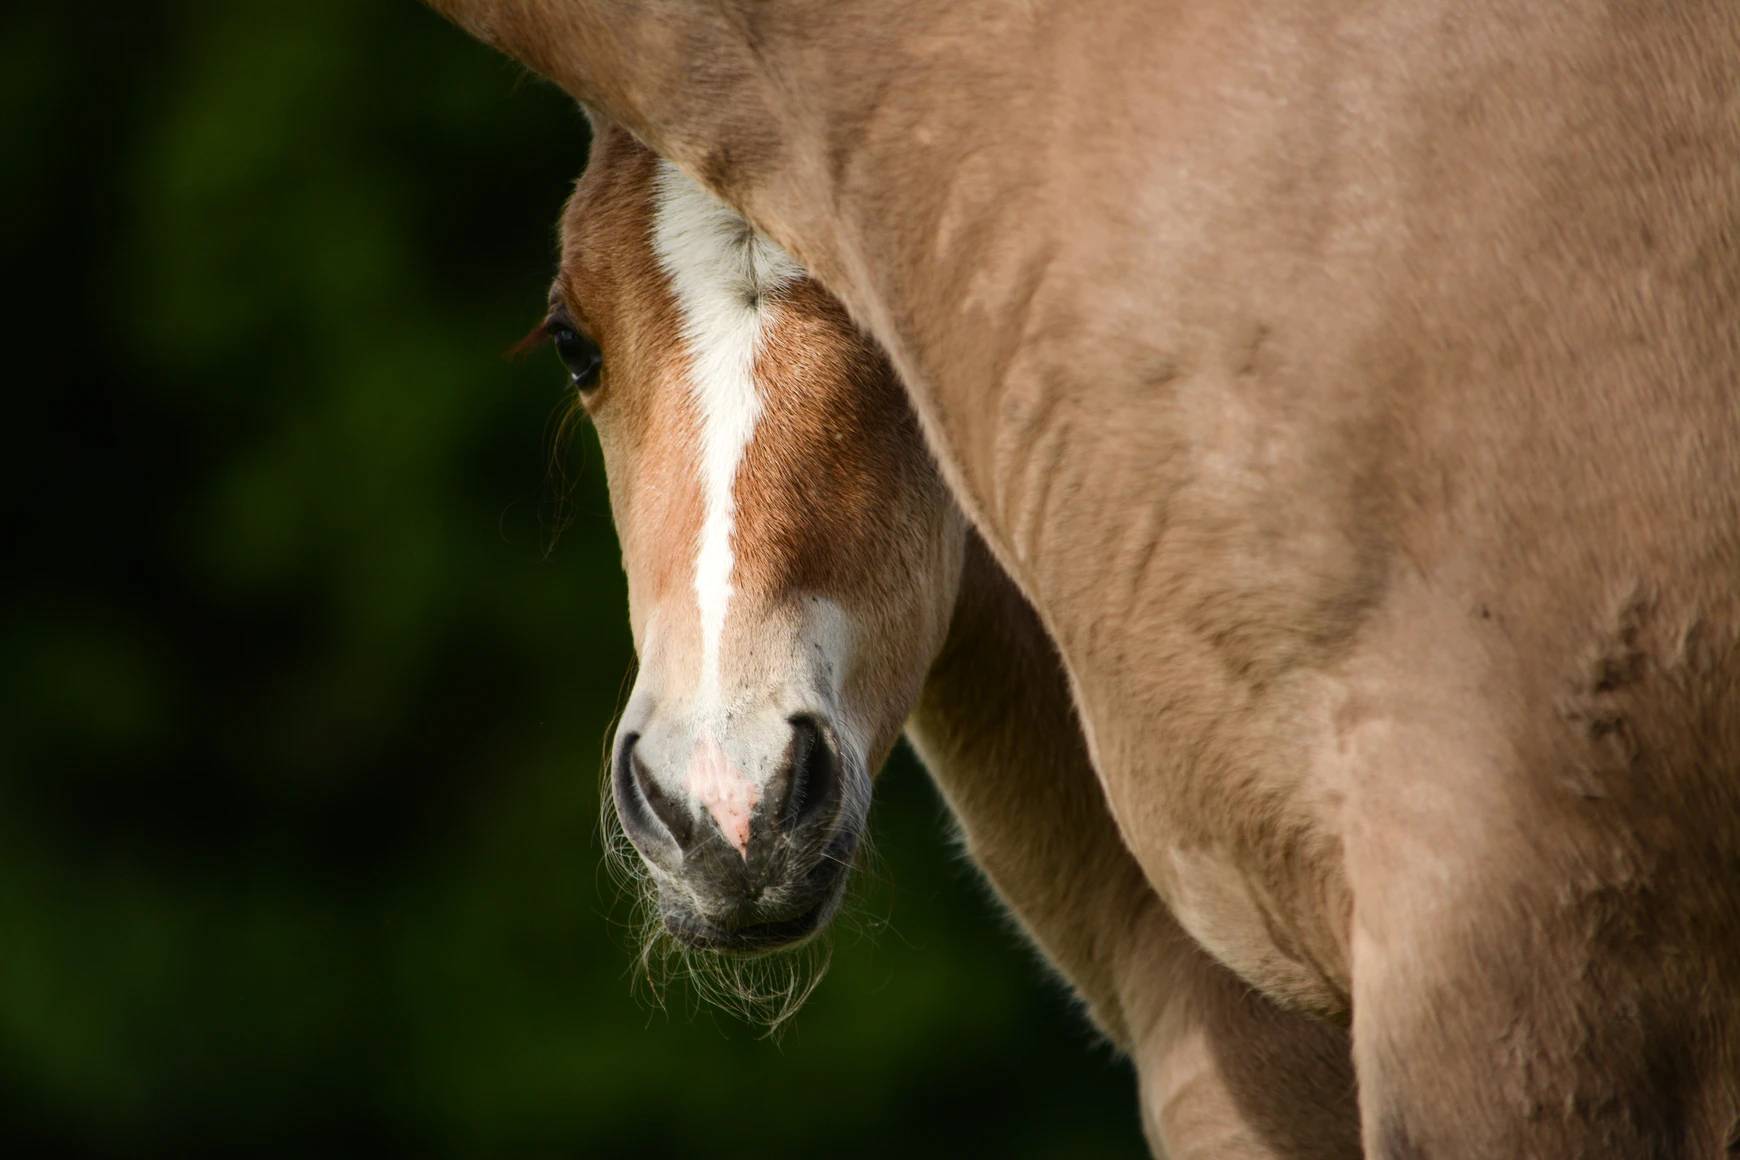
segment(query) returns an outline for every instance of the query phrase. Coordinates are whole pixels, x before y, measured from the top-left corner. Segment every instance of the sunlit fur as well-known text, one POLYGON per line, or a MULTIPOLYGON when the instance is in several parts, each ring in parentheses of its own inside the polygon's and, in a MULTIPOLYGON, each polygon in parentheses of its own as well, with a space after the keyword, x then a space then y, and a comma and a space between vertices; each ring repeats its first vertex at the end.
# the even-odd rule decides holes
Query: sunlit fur
POLYGON ((434 0, 443 10, 633 131, 779 241, 850 309, 895 364, 952 493, 1042 617, 1062 656, 1101 783, 1126 845, 1194 938, 1268 995, 1352 1025, 1366 1145, 1375 1156, 1712 1156, 1740 1137, 1740 406, 1740 117, 1735 116, 1740 7, 1731 0, 1416 0, 1398 5, 1319 0, 1034 0, 1012 3, 587 0, 434 0))

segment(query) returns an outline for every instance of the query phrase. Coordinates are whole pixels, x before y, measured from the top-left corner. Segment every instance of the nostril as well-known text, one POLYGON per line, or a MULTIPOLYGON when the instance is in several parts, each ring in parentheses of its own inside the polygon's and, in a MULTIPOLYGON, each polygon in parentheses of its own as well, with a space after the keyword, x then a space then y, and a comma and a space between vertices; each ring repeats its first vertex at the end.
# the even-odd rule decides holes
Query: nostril
POLYGON ((837 805, 839 782, 838 758, 827 734, 820 723, 813 717, 799 716, 791 719, 792 737, 787 754, 788 790, 781 814, 785 829, 794 829, 830 815, 837 805))
POLYGON ((619 744, 612 772, 612 785, 619 813, 630 832, 655 833, 661 828, 681 851, 686 851, 693 842, 693 823, 686 813, 661 790, 636 751, 639 734, 629 734, 619 744))
POLYGON ((686 852, 694 842, 694 827, 692 818, 680 804, 670 799, 637 756, 632 760, 635 783, 651 809, 669 832, 680 848, 686 852))

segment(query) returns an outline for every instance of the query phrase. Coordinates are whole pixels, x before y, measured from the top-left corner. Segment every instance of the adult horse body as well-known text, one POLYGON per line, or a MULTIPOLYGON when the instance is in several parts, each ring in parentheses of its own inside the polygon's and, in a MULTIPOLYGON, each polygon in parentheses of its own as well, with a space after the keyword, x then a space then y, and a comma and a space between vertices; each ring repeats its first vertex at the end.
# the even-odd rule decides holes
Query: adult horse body
POLYGON ((1272 1005, 1184 937, 1121 842, 1087 758, 1056 652, 1027 604, 965 524, 937 477, 892 371, 831 298, 737 216, 612 124, 595 120, 590 163, 563 215, 561 267, 545 322, 603 445, 642 665, 618 732, 612 775, 616 812, 658 888, 655 902, 671 935, 702 949, 753 950, 799 939, 833 909, 862 826, 869 782, 901 721, 952 807, 970 851, 1029 934, 1082 998, 1096 1024, 1137 1065, 1145 1127, 1160 1156, 1330 1160, 1359 1154, 1357 1118, 1345 1031, 1272 1005), (720 427, 737 431, 729 470, 717 468, 720 427))
POLYGON ((836 293, 893 357, 952 491, 1057 641, 1112 815, 1147 880, 1206 950, 1276 1001, 1351 1024, 1366 1147, 1373 1155, 1718 1155, 1740 1136, 1740 237, 1740 9, 1730 2, 1368 5, 1333 2, 688 4, 591 0, 436 0, 437 7, 602 110, 733 204, 836 293))

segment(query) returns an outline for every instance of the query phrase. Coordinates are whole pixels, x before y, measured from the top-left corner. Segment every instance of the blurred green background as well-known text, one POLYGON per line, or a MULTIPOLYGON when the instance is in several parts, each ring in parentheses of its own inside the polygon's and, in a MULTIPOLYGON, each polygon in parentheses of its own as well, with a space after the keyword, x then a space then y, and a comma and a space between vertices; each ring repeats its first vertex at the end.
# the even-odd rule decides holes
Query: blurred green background
POLYGON ((590 1156, 1143 1156, 1131 1081, 1004 922, 951 844, 947 819, 922 772, 902 753, 882 778, 873 826, 882 860, 837 933, 833 971, 779 1044, 678 991, 662 1011, 634 992, 627 910, 601 868, 597 783, 605 736, 632 661, 621 572, 590 431, 570 449, 575 519, 556 543, 546 450, 563 378, 551 355, 514 366, 500 355, 540 317, 556 212, 586 153, 585 120, 562 94, 468 40, 411 0, 106 0, 10 6, 0 20, 0 242, 7 274, 4 487, 9 540, 0 651, 0 1142, 8 1155, 440 1154, 590 1156))

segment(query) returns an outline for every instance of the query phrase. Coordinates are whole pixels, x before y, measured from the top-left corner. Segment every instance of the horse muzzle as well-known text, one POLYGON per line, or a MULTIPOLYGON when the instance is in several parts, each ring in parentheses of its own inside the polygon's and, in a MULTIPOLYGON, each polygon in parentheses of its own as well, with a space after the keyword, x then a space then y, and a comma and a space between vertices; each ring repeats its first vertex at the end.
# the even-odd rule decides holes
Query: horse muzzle
POLYGON ((801 714, 782 721, 785 743, 764 782, 745 775, 710 731, 703 729, 682 772, 655 752, 668 746, 646 744, 647 733, 624 729, 613 753, 612 786, 618 818, 658 885, 661 916, 670 935, 690 947, 754 955, 799 943, 817 932, 837 910, 864 825, 868 775, 844 757, 834 729, 820 716, 801 714))

